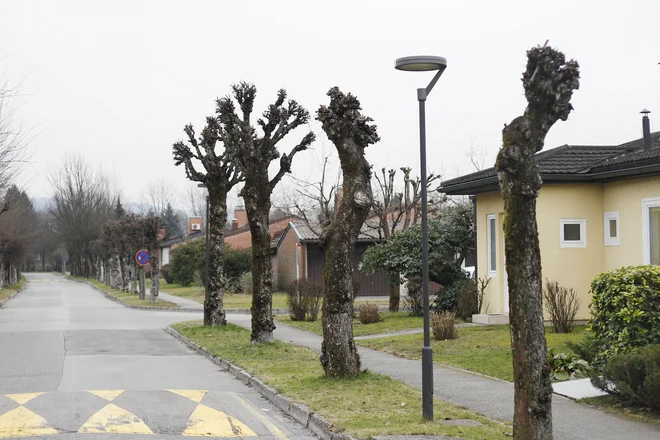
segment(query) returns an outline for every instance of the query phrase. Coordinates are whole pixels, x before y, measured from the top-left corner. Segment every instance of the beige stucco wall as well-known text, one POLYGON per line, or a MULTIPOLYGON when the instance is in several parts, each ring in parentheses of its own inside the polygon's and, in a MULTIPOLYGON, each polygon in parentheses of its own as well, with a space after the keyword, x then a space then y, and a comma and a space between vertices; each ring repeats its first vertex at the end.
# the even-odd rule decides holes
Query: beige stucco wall
POLYGON ((660 176, 654 177, 608 183, 604 185, 604 211, 619 211, 620 231, 620 244, 616 246, 605 246, 604 271, 612 270, 620 267, 643 264, 642 209, 642 200, 646 198, 660 197, 660 176))
MULTIPOLYGON (((589 288, 592 279, 603 270, 603 194, 601 184, 566 185, 544 185, 537 200, 537 217, 542 264, 542 275, 563 285, 577 289, 582 304, 577 318, 589 318, 588 306, 590 301, 589 288), (587 248, 560 248, 560 219, 586 219, 587 248)), ((487 265, 487 214, 497 214, 496 221, 498 231, 497 242, 497 273, 491 280, 486 293, 484 304, 489 306, 488 313, 505 313, 507 309, 505 287, 504 247, 502 229, 503 213, 503 204, 499 191, 477 195, 478 276, 488 276, 487 265)))

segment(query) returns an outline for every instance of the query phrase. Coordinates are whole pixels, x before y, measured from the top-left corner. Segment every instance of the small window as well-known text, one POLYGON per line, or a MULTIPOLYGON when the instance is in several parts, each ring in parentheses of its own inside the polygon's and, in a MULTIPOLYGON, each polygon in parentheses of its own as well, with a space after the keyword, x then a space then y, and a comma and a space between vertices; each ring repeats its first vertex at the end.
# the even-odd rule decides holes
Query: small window
POLYGON ((487 217, 487 222, 488 230, 487 228, 488 260, 488 268, 489 276, 493 277, 496 275, 497 267, 497 261, 496 230, 496 219, 495 214, 488 214, 487 217))
POLYGON ((577 247, 586 247, 586 220, 582 219, 564 219, 560 221, 560 247, 564 248, 577 247))
POLYGON ((610 212, 604 212, 604 246, 617 246, 620 244, 619 229, 619 211, 614 211, 610 212))

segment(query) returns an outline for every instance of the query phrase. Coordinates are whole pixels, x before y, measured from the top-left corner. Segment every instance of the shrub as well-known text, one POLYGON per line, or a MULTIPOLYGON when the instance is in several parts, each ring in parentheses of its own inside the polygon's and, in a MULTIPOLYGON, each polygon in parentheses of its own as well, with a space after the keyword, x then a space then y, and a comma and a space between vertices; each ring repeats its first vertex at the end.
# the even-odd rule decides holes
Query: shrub
POLYGON ((308 279, 299 279, 291 283, 287 288, 287 303, 289 308, 291 320, 296 321, 304 321, 302 320, 317 321, 320 310, 322 294, 322 288, 320 284, 308 279))
MULTIPOLYGON (((447 296, 450 297, 454 295, 458 298, 455 309, 456 317, 465 320, 470 319, 472 315, 480 313, 483 306, 483 299, 485 295, 485 290, 490 281, 490 278, 481 278, 476 280, 466 275, 466 278, 458 281, 449 288, 456 293, 448 293, 447 296)), ((449 306, 449 304, 442 305, 437 303, 438 308, 449 306)), ((438 295, 435 300, 438 301, 438 295)), ((437 304, 434 300, 434 306, 437 304)), ((436 311, 443 311, 439 309, 436 311)))
POLYGON ((593 297, 591 309, 590 329, 594 337, 594 363, 599 367, 605 364, 607 360, 614 355, 631 352, 635 348, 653 344, 660 344, 660 266, 638 266, 636 267, 627 267, 601 274, 595 278, 591 285, 593 297))
POLYGON ((160 275, 168 284, 172 284, 174 281, 172 277, 172 276, 169 264, 164 264, 160 269, 160 275))
POLYGON ((406 284, 407 286, 407 296, 404 302, 404 306, 408 311, 411 316, 423 316, 423 294, 422 289, 421 278, 415 277, 407 280, 406 284))
POLYGON ((359 319, 362 324, 368 324, 380 322, 382 320, 379 312, 378 305, 376 304, 365 303, 360 305, 359 310, 359 319))
POLYGON ((170 267, 171 277, 174 282, 183 286, 188 286, 196 281, 196 273, 200 274, 203 280, 205 255, 205 244, 203 240, 194 240, 187 243, 182 244, 173 249, 171 255, 170 267))
POLYGON ((550 316, 552 322, 552 326, 555 333, 571 333, 574 329, 576 324, 575 319, 580 306, 580 300, 575 289, 563 287, 556 281, 551 281, 546 279, 543 296, 545 307, 550 316))
POLYGON ((239 279, 238 285, 241 293, 252 296, 253 290, 253 283, 252 276, 251 272, 246 272, 241 275, 239 279))
POLYGON ((573 353, 557 353, 556 355, 551 347, 548 351, 548 360, 550 364, 551 374, 551 380, 562 381, 570 379, 583 378, 589 376, 590 368, 588 363, 577 355, 573 353))
POLYGON ((614 355, 610 358, 602 372, 602 380, 596 380, 594 384, 608 392, 616 394, 623 403, 639 405, 657 410, 660 410, 660 345, 648 345, 630 353, 614 355))
POLYGON ((224 262, 224 275, 230 282, 230 284, 235 284, 240 278, 242 274, 251 271, 251 249, 246 249, 238 250, 226 245, 225 247, 224 262))
POLYGON ((454 313, 447 311, 435 312, 431 314, 431 327, 435 340, 451 340, 456 339, 457 335, 454 323, 455 318, 454 313))
POLYGON ((591 333, 585 332, 583 339, 578 342, 567 341, 566 346, 576 354, 580 358, 584 360, 590 364, 593 363, 594 357, 594 345, 593 336, 591 333))
POLYGON ((458 304, 459 285, 463 280, 448 286, 443 287, 436 293, 436 297, 431 305, 431 310, 438 313, 447 311, 450 312, 455 312, 458 304))

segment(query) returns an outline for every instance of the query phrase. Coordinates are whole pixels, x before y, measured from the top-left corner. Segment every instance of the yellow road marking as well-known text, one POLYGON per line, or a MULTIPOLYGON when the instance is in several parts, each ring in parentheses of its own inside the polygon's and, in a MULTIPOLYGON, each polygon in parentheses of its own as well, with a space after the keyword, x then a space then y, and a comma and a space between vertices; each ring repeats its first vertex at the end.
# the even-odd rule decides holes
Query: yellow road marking
POLYGON ((4 438, 11 437, 39 436, 46 435, 54 435, 60 433, 56 429, 52 428, 45 419, 26 408, 22 406, 20 406, 0 416, 0 437, 4 438))
POLYGON ((241 422, 220 411, 214 409, 200 403, 190 416, 186 428, 181 435, 186 436, 202 436, 225 437, 242 437, 257 436, 257 434, 241 422))
POLYGON ((125 434, 153 434, 150 428, 138 417, 134 414, 111 403, 110 403, 89 418, 85 423, 78 431, 78 433, 101 433, 106 432, 125 434))
POLYGON ((87 390, 88 392, 104 399, 110 402, 112 401, 124 391, 125 390, 87 390))
POLYGON ((227 393, 230 395, 247 410, 254 416, 261 421, 271 434, 276 437, 282 439, 287 439, 287 437, 266 417, 262 414, 252 405, 240 396, 233 392, 227 393))
POLYGON ((200 403, 208 391, 198 390, 167 390, 169 391, 189 399, 197 403, 200 403))
POLYGON ((20 405, 22 405, 35 398, 43 394, 43 392, 36 392, 38 393, 34 393, 12 394, 6 394, 5 396, 13 400, 20 405))

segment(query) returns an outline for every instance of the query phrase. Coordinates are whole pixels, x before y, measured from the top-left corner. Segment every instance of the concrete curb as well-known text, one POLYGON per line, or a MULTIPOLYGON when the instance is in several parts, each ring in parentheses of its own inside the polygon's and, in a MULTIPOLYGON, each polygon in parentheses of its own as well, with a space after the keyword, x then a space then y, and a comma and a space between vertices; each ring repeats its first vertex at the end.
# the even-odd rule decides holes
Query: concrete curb
POLYGON ((197 309, 174 307, 157 307, 137 306, 131 305, 113 296, 91 284, 85 281, 68 278, 68 280, 88 285, 88 286, 97 291, 103 295, 107 298, 120 304, 127 308, 132 309, 154 311, 184 312, 193 313, 203 313, 203 309, 197 309))
POLYGON ((27 287, 28 283, 25 283, 21 288, 11 294, 7 297, 1 300, 0 301, 0 308, 3 307, 5 303, 16 296, 21 292, 27 287))
POLYGON ((207 358, 217 365, 222 369, 227 371, 237 379, 253 388, 265 398, 272 402, 275 406, 310 430, 316 435, 323 440, 357 440, 343 432, 334 432, 338 429, 333 425, 304 405, 292 402, 291 399, 281 394, 244 370, 217 356, 182 335, 170 326, 165 327, 166 332, 180 341, 185 345, 207 358))

